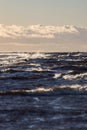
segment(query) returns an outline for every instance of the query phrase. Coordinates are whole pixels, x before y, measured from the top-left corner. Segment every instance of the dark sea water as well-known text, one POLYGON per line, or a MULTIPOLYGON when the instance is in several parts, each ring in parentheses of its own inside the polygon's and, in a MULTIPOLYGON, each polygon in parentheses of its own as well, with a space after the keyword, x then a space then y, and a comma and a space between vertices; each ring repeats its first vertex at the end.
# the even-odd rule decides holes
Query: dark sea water
POLYGON ((75 53, 0 53, 0 130, 87 130, 87 53, 78 53, 73 52, 75 53))

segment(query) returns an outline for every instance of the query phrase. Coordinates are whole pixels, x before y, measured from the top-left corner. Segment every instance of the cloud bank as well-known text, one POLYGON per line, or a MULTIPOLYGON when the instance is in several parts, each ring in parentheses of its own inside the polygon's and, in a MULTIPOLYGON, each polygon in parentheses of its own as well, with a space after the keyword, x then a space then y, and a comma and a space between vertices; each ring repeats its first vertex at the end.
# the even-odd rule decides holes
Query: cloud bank
POLYGON ((25 27, 23 26, 11 25, 11 26, 0 24, 0 43, 11 43, 15 44, 16 43, 20 43, 35 44, 35 43, 43 45, 41 46, 46 46, 47 44, 51 45, 52 48, 52 43, 54 46, 54 44, 59 47, 63 46, 64 49, 64 46, 69 46, 68 49, 72 47, 73 45, 73 48, 77 47, 78 49, 78 50, 82 48, 86 50, 87 48, 87 28, 78 27, 74 26, 67 26, 69 25, 63 26, 51 26, 37 25, 33 25, 25 27))

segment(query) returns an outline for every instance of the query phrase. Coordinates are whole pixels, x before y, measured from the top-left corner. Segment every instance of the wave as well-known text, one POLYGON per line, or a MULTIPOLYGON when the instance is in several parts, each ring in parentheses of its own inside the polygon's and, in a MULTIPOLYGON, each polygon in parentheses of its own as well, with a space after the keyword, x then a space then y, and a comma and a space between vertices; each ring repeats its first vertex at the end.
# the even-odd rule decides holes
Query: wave
POLYGON ((80 74, 72 75, 68 75, 68 74, 63 76, 63 78, 67 80, 67 79, 71 80, 76 79, 83 79, 81 78, 87 79, 87 73, 84 73, 80 74))
POLYGON ((73 71, 66 71, 65 73, 63 72, 59 73, 55 73, 53 77, 55 79, 62 78, 66 80, 72 80, 81 79, 85 79, 86 81, 87 77, 87 71, 86 73, 74 74, 73 75, 73 71))
POLYGON ((32 54, 30 58, 32 59, 43 58, 47 58, 49 55, 45 53, 42 53, 38 52, 33 54, 32 54))
POLYGON ((18 64, 25 63, 30 60, 39 59, 43 59, 48 58, 50 54, 48 54, 36 52, 37 53, 0 53, 0 62, 1 60, 0 66, 8 66, 9 68, 9 65, 14 65, 18 64))
POLYGON ((26 89, 18 90, 14 90, 4 91, 0 91, 0 96, 11 95, 20 95, 24 96, 22 95, 31 96, 50 96, 65 95, 80 95, 78 94, 85 95, 86 94, 87 96, 87 86, 73 85, 71 86, 63 86, 51 88, 43 88, 29 89, 31 90, 28 89, 24 90, 26 89))

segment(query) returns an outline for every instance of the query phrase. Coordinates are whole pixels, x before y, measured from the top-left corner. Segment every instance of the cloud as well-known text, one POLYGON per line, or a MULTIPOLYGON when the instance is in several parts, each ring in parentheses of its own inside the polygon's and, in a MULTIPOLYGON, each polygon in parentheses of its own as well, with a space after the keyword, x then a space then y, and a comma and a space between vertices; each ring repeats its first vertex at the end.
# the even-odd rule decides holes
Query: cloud
POLYGON ((35 44, 35 43, 39 44, 43 44, 45 47, 49 42, 52 47, 54 46, 51 44, 55 44, 57 48, 57 45, 62 48, 64 48, 64 46, 69 49, 70 47, 71 49, 73 45, 73 48, 75 48, 77 43, 77 48, 79 48, 79 47, 84 49, 84 47, 86 51, 87 47, 87 28, 78 27, 74 26, 67 26, 69 25, 63 26, 48 26, 40 25, 36 25, 26 26, 28 27, 23 26, 11 25, 11 26, 0 24, 0 43, 24 43, 31 44, 31 43, 35 44))
POLYGON ((55 39, 56 36, 58 35, 58 36, 60 35, 71 34, 75 35, 79 33, 77 28, 76 28, 73 26, 49 26, 37 25, 27 26, 29 27, 19 26, 13 25, 9 26, 0 24, 0 40, 1 38, 6 39, 4 38, 13 39, 20 39, 20 40, 24 38, 26 39, 39 38, 51 39, 55 39))

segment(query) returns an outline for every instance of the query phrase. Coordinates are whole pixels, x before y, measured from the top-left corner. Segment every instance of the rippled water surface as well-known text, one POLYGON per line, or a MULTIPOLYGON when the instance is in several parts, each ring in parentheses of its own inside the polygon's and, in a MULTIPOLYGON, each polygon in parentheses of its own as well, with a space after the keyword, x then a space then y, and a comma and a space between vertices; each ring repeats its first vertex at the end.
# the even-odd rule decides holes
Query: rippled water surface
POLYGON ((0 53, 0 130, 87 130, 87 53, 0 53))

